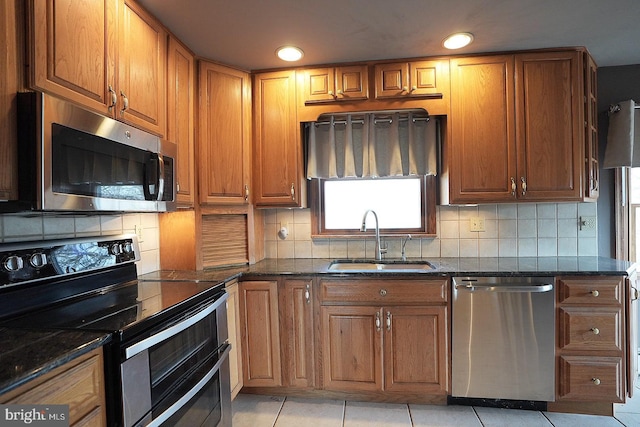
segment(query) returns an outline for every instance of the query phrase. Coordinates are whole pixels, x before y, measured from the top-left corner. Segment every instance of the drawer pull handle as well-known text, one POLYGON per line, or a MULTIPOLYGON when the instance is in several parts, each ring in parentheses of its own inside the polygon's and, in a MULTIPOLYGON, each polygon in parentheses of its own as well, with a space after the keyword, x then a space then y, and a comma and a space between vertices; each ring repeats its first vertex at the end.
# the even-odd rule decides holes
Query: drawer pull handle
POLYGON ((592 331, 594 335, 599 335, 600 332, 598 328, 594 327, 595 328, 591 328, 591 332, 592 331))
POLYGON ((591 291, 591 293, 594 297, 598 297, 599 296, 599 292, 598 290, 595 290, 591 291))
POLYGON ((387 291, 385 289, 380 289, 379 294, 384 297, 385 295, 386 297, 387 291))
POLYGON ((601 384, 601 380, 598 378, 594 378, 596 377, 592 378, 592 381, 595 386, 596 384, 596 386, 601 384))
POLYGON ((388 310, 387 312, 386 315, 386 323, 387 331, 390 331, 391 329, 391 314, 388 310))
POLYGON ((310 286, 308 283, 305 288, 305 290, 304 294, 305 300, 307 304, 310 304, 311 300, 310 290, 310 286))
POLYGON ((381 328, 381 323, 380 312, 378 311, 375 316, 375 321, 376 331, 380 332, 381 328))

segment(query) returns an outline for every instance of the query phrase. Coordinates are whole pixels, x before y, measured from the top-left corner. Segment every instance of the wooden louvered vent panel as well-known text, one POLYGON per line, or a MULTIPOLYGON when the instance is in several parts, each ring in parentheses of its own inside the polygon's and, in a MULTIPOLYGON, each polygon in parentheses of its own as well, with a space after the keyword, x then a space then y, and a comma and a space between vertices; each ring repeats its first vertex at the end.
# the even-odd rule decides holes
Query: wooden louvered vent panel
POLYGON ((248 251, 247 218, 246 214, 215 214, 213 215, 203 215, 202 220, 202 256, 204 268, 248 263, 248 251))

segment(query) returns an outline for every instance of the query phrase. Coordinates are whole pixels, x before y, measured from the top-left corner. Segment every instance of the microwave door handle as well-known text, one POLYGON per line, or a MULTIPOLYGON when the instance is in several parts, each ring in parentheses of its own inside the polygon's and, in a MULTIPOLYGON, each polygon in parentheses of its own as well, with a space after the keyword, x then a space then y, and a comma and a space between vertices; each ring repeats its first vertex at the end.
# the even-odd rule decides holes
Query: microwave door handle
POLYGON ((165 171, 164 164, 164 160, 162 155, 158 153, 157 158, 158 167, 157 184, 157 201, 163 201, 164 189, 165 171))
POLYGON ((158 165, 157 154, 153 153, 149 153, 145 164, 144 183, 143 188, 145 200, 152 200, 154 201, 158 199, 158 172, 159 174, 158 165))

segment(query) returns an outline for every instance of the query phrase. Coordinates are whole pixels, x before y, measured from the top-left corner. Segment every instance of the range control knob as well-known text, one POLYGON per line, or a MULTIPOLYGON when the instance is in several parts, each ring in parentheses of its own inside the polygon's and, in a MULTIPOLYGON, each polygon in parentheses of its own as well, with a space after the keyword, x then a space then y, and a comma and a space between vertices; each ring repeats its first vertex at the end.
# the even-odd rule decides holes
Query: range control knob
POLYGON ((9 272, 14 272, 22 269, 24 265, 22 258, 18 256, 13 255, 8 257, 4 260, 3 265, 4 269, 9 272))
POLYGON ((113 255, 120 255, 122 252, 122 245, 119 243, 115 243, 110 246, 110 253, 113 255))
POLYGON ((123 246, 123 249, 126 254, 132 254, 133 252, 133 246, 131 242, 125 242, 123 246))
POLYGON ((47 257, 44 253, 36 253, 32 254, 29 260, 30 265, 35 268, 41 268, 47 265, 48 262, 47 257))

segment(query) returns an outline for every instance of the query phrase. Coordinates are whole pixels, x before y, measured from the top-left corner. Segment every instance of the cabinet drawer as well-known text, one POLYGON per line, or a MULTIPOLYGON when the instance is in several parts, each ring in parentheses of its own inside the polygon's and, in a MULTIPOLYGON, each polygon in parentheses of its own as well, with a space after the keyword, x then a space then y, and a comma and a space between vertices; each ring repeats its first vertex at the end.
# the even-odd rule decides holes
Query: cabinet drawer
POLYGON ((620 277, 583 277, 581 278, 565 278, 558 279, 558 302, 568 304, 621 304, 623 300, 623 279, 620 277))
POLYGON ((623 385, 622 381, 623 369, 622 358, 617 357, 561 356, 559 360, 559 382, 558 399, 567 400, 623 402, 623 385))
MULTIPOLYGON (((71 426, 77 422, 90 423, 87 425, 104 425, 104 414, 101 408, 103 404, 103 366, 101 353, 97 353, 85 360, 65 370, 30 389, 3 403, 10 404, 33 404, 46 402, 48 404, 69 404, 69 421, 71 426)), ((27 383, 26 388, 31 384, 27 383)))
POLYGON ((447 279, 425 280, 396 280, 392 279, 352 280, 321 280, 321 290, 322 302, 340 302, 384 304, 393 303, 447 303, 447 279))
POLYGON ((559 347, 563 350, 591 350, 614 351, 622 351, 622 312, 620 307, 560 307, 559 312, 559 347))

